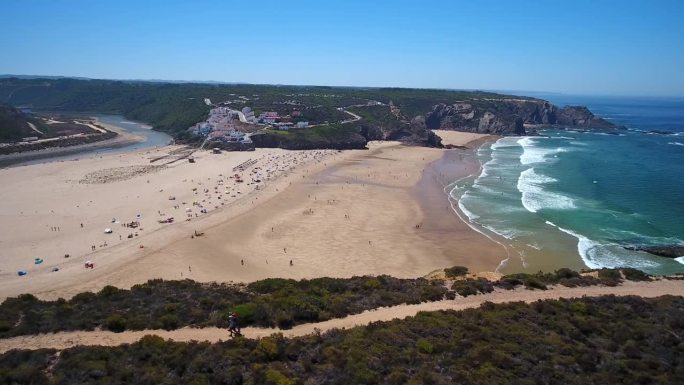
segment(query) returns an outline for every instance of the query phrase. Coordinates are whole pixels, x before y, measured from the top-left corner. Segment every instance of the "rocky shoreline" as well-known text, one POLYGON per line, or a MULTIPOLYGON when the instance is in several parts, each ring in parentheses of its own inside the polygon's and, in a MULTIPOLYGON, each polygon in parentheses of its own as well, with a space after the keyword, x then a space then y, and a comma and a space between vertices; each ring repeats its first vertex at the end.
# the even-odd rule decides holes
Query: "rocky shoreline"
POLYGON ((660 245, 658 246, 625 246, 624 249, 632 251, 640 251, 648 253, 654 255, 662 257, 675 259, 684 256, 684 245, 660 245))

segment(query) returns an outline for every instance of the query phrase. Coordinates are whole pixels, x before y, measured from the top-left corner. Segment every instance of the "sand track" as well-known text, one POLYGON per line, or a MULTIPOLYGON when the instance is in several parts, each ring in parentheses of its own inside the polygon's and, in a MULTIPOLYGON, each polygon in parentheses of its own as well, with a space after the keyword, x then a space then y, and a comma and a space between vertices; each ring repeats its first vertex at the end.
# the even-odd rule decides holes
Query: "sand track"
MULTIPOLYGON (((575 298, 586 296, 615 295, 620 296, 636 295, 648 298, 670 295, 684 296, 684 280, 661 280, 649 282, 626 282, 616 287, 599 286, 574 288, 558 287, 545 291, 519 289, 512 291, 497 291, 488 294, 412 305, 401 305, 376 309, 345 317, 316 323, 302 324, 288 330, 249 327, 242 330, 246 338, 258 338, 281 332, 285 337, 294 337, 341 328, 347 328, 364 325, 379 321, 388 321, 397 318, 401 319, 416 315, 419 311, 460 310, 478 307, 486 302, 499 303, 523 301, 528 303, 546 299, 575 298)), ((23 336, 0 340, 0 353, 15 349, 37 349, 44 348, 63 349, 83 345, 115 346, 136 342, 143 336, 151 334, 176 341, 201 341, 216 342, 228 339, 228 335, 225 330, 217 328, 205 328, 199 329, 183 328, 174 331, 156 330, 128 331, 120 333, 105 331, 81 331, 23 336)))

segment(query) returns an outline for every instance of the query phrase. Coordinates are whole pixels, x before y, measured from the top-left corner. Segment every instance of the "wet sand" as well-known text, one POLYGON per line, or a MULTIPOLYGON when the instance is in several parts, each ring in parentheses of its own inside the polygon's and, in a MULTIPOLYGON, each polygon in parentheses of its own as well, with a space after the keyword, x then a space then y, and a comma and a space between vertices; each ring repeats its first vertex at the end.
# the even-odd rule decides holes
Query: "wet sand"
POLYGON ((413 189, 412 194, 419 203, 425 219, 419 230, 420 235, 428 241, 439 246, 443 254, 448 255, 453 265, 467 266, 472 271, 478 272, 487 271, 495 271, 501 262, 507 258, 508 252, 503 245, 497 244, 499 240, 494 237, 490 238, 472 229, 459 215, 457 207, 450 202, 445 187, 454 181, 475 175, 479 172, 480 164, 473 153, 486 138, 471 142, 468 150, 456 149, 445 151, 444 156, 432 162, 424 169, 422 178, 413 189))

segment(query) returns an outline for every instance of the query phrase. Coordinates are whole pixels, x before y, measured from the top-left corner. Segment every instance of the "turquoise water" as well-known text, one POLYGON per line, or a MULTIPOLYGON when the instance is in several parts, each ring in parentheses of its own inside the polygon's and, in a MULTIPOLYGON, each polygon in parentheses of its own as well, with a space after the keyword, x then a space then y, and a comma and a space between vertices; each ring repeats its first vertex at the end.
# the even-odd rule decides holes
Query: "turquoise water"
POLYGON ((625 250, 623 246, 638 245, 684 244, 684 100, 583 98, 556 100, 547 96, 554 103, 587 105, 596 113, 628 128, 613 135, 602 132, 585 132, 574 130, 543 130, 538 137, 507 137, 481 147, 476 153, 482 165, 481 173, 475 178, 454 184, 451 195, 473 225, 501 235, 511 252, 511 258, 502 266, 502 270, 548 270, 562 266, 594 268, 628 266, 659 274, 684 272, 684 257, 676 260, 625 250), (653 130, 670 131, 670 134, 654 134, 653 130))

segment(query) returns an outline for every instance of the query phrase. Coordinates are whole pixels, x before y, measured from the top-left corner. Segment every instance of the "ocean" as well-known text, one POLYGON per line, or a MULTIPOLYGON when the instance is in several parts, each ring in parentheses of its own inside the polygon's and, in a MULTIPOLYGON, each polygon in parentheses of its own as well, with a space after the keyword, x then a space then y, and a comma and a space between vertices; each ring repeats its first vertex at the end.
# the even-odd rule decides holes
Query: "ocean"
POLYGON ((538 96, 559 105, 586 105, 597 115, 627 128, 613 133, 577 130, 539 130, 539 136, 506 137, 480 147, 476 154, 482 166, 479 174, 453 183, 447 187, 452 202, 459 207, 474 228, 486 234, 495 233, 509 251, 509 257, 498 269, 503 272, 549 270, 565 266, 572 268, 633 267, 654 274, 684 273, 684 257, 673 259, 655 256, 644 252, 625 250, 627 246, 684 244, 684 99, 583 97, 550 94, 538 96))

